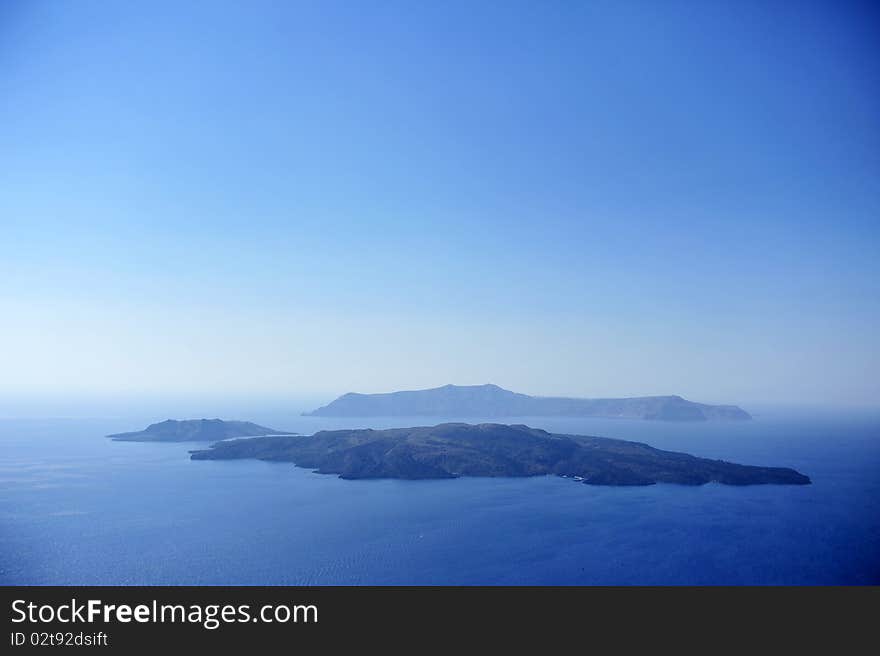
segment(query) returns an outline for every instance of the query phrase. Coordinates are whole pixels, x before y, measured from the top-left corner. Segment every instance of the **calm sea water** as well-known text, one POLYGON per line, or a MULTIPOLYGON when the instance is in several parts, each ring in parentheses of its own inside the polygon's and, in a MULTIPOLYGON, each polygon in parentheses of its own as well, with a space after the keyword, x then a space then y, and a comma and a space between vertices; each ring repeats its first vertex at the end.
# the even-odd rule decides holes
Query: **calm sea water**
MULTIPOLYGON (((435 481, 345 481, 284 464, 249 461, 190 461, 186 452, 198 444, 115 443, 102 437, 107 433, 140 428, 161 417, 102 420, 0 420, 0 584, 875 584, 880 583, 880 412, 766 412, 750 423, 692 425, 620 420, 521 418, 514 421, 555 431, 635 439, 659 447, 751 464, 791 466, 813 477, 812 486, 690 487, 671 485, 632 488, 592 487, 553 477, 525 479, 466 479, 435 481)), ((305 433, 336 427, 425 425, 425 419, 338 420, 257 414, 240 418, 305 433)))

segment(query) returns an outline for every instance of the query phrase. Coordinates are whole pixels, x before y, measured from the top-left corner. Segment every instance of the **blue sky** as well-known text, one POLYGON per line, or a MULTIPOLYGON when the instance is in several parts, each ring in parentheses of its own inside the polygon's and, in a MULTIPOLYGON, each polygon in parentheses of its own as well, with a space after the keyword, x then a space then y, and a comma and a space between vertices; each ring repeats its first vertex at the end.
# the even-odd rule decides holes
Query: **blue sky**
POLYGON ((0 14, 0 394, 9 396, 190 394, 295 397, 490 382, 529 393, 599 396, 676 393, 699 400, 880 404, 880 14, 866 2, 549 2, 141 3, 36 1, 3 3, 0 14))

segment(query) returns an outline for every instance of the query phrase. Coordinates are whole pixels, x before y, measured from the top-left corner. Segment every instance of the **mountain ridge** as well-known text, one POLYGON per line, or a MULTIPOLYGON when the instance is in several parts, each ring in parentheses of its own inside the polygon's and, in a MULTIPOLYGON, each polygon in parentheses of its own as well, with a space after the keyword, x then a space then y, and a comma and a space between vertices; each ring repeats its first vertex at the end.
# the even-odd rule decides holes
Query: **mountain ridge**
POLYGON ((346 393, 326 405, 303 415, 308 416, 341 417, 410 416, 459 417, 525 417, 532 416, 617 417, 674 421, 749 420, 752 416, 736 405, 714 405, 693 402, 676 395, 612 398, 588 398, 532 396, 507 390, 489 382, 483 385, 465 386, 450 385, 420 390, 409 390, 375 394, 346 393))
POLYGON ((698 485, 714 482, 730 485, 775 484, 805 485, 811 482, 808 477, 790 468, 743 465, 657 449, 643 443, 602 437, 556 434, 523 425, 447 423, 434 426, 385 429, 355 429, 320 431, 310 436, 275 436, 223 441, 189 453, 192 460, 254 459, 287 462, 325 474, 335 474, 344 479, 439 479, 466 476, 487 477, 556 475, 593 485, 651 485, 659 482, 698 485))

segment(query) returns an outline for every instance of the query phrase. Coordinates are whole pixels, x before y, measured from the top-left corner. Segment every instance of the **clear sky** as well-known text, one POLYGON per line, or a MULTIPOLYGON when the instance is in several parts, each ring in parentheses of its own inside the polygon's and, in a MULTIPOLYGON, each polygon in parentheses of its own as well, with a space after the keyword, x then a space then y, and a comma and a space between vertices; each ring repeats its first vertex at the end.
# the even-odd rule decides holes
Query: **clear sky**
POLYGON ((880 404, 880 12, 868 2, 230 2, 7 1, 0 3, 0 396, 208 394, 296 397, 491 382, 526 393, 583 396, 678 394, 701 401, 880 404))

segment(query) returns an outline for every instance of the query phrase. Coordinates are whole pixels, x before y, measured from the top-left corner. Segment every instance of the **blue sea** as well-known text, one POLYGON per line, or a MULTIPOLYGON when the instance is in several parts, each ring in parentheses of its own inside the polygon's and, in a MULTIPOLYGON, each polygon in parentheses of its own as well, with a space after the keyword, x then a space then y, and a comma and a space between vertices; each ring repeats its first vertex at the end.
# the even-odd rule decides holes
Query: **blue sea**
MULTIPOLYGON (((687 424, 625 420, 521 418, 510 420, 558 432, 599 435, 645 442, 657 447, 749 464, 791 466, 813 478, 811 486, 691 487, 664 484, 647 487, 594 487, 555 477, 416 481, 346 481, 286 464, 251 461, 190 461, 187 453, 203 444, 117 443, 103 437, 108 433, 139 429, 161 417, 115 417, 111 419, 0 419, 0 584, 147 584, 267 584, 290 585, 384 584, 553 584, 880 584, 880 411, 767 409, 752 422, 687 424)), ((258 413, 237 418, 304 433, 328 428, 426 425, 425 418, 340 420, 258 413)))

